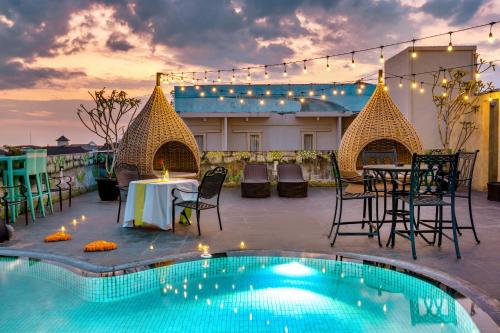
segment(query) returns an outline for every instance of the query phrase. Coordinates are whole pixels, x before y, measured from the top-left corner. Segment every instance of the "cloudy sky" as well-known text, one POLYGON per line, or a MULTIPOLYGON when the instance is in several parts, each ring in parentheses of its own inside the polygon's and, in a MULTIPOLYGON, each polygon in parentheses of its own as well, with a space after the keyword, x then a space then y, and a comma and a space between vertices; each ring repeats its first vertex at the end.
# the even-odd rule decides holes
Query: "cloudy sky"
MULTIPOLYGON (((95 138, 83 129, 76 117, 76 107, 88 97, 87 91, 102 88, 126 90, 131 95, 146 98, 154 86, 154 73, 175 70, 188 72, 274 63, 359 49, 494 21, 500 19, 500 0, 223 0, 125 0, 91 1, 87 0, 43 1, 1 0, 0 6, 0 144, 27 144, 30 140, 34 144, 52 144, 60 134, 65 134, 75 143, 85 143, 95 138)), ((347 67, 350 58, 331 60, 334 71, 326 72, 324 63, 309 64, 307 75, 300 74, 300 68, 291 68, 285 82, 300 83, 354 80, 377 69, 379 52, 359 55, 356 68, 347 67)), ((494 27, 495 43, 487 44, 488 28, 453 35, 454 44, 477 45, 481 57, 490 60, 500 58, 500 24, 494 27)), ((447 45, 449 39, 445 37, 427 41, 419 45, 447 45)), ((389 57, 403 48, 384 48, 385 58, 389 57)), ((271 72, 271 82, 284 82, 282 77, 271 72)), ((499 79, 491 74, 487 77, 500 85, 499 79)))

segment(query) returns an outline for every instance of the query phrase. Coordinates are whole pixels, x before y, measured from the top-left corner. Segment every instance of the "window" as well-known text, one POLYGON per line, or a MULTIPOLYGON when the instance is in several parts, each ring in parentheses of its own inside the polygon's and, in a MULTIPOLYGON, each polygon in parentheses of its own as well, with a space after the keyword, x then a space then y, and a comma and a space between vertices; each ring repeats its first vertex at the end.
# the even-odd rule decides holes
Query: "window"
POLYGON ((249 151, 260 151, 261 149, 261 135, 258 133, 250 133, 249 136, 249 151))
POLYGON ((194 135, 196 142, 200 151, 204 151, 205 150, 204 147, 204 135, 194 135))
POLYGON ((304 133, 303 135, 303 139, 302 146, 303 150, 310 151, 315 150, 314 138, 314 134, 310 133, 304 133))

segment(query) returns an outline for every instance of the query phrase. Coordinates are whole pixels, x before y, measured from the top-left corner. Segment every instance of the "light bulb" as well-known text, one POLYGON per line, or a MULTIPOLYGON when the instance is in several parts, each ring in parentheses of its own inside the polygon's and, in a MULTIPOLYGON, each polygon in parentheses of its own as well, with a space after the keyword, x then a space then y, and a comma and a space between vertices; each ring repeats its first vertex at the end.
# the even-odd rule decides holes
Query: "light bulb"
POLYGON ((490 29, 489 33, 488 40, 489 43, 493 43, 494 41, 493 33, 492 32, 492 28, 494 24, 495 23, 490 23, 490 29))
POLYGON ((447 78, 445 77, 443 77, 442 82, 442 84, 447 84, 447 78))
POLYGON ((355 67, 354 54, 355 52, 350 53, 352 54, 351 61, 351 65, 350 63, 351 68, 354 68, 355 67))
POLYGON ((212 92, 216 92, 217 91, 216 87, 212 87, 212 92))
POLYGON ((399 88, 402 88, 403 87, 402 78, 400 78, 399 84, 399 88))
POLYGON ((491 102, 492 102, 493 98, 492 99, 491 94, 488 98, 488 101, 491 102))
POLYGON ((204 80, 204 82, 207 82, 208 80, 207 75, 207 71, 205 71, 204 80))
POLYGON ((423 81, 422 83, 421 81, 420 86, 420 93, 424 93, 423 81))
POLYGON ((185 91, 185 87, 183 86, 181 86, 180 89, 181 91, 185 91))
POLYGON ((331 70, 329 62, 329 56, 326 57, 326 63, 327 61, 326 66, 327 71, 330 71, 331 70))
POLYGON ((269 77, 269 75, 267 69, 267 64, 265 67, 265 75, 264 75, 267 80, 269 77))
POLYGON ((266 90, 265 94, 269 96, 271 93, 271 91, 270 90, 266 90))
POLYGON ((361 89, 365 89, 365 84, 363 83, 361 83, 360 86, 361 89))
POLYGON ((283 63, 284 70, 283 71, 283 76, 286 77, 288 73, 287 72, 286 63, 283 63))
POLYGON ((453 50, 452 41, 452 32, 449 32, 449 43, 447 49, 448 52, 451 52, 453 50))
POLYGON ((306 100, 302 97, 299 99, 300 103, 304 103, 305 101, 306 100))
POLYGON ((232 73, 231 81, 234 82, 236 80, 235 76, 235 72, 233 68, 232 73))
POLYGON ((279 103, 282 105, 284 105, 285 101, 284 100, 280 100, 279 103))
POLYGON ((476 79, 478 79, 480 76, 480 74, 478 70, 475 74, 476 79))
POLYGON ((241 97, 239 101, 241 105, 242 104, 244 103, 244 99, 242 98, 241 97))
POLYGON ((344 89, 342 89, 340 93, 342 94, 340 95, 344 95, 345 93, 344 89))
POLYGON ((443 92, 442 95, 443 97, 447 97, 447 92, 443 92))
POLYGON ((383 87, 384 91, 386 91, 388 90, 388 86, 384 85, 384 89, 383 87))
POLYGON ((466 102, 469 98, 469 96, 468 95, 464 95, 464 97, 463 97, 466 102))
POLYGON ((224 96, 220 96, 219 99, 221 101, 225 100, 224 99, 224 96))
POLYGON ((325 100, 326 99, 326 95, 324 94, 322 94, 321 97, 322 100, 325 100))
POLYGON ((291 90, 289 91, 288 92, 288 96, 293 96, 293 92, 291 90))
POLYGON ((66 228, 63 226, 60 228, 61 232, 65 232, 66 228))
POLYGON ((265 103, 265 102, 262 98, 259 102, 260 105, 264 105, 265 103))
POLYGON ((358 88, 357 91, 358 94, 361 94, 362 93, 362 89, 360 88, 358 88))
POLYGON ((411 58, 416 58, 417 56, 416 50, 415 52, 413 49, 411 56, 413 57, 411 58))
POLYGON ((414 80, 412 83, 412 87, 414 90, 417 86, 417 84, 414 80))
POLYGON ((220 82, 221 82, 220 70, 219 69, 218 74, 217 81, 220 82))
POLYGON ((314 95, 314 91, 312 90, 310 90, 308 94, 310 95, 308 96, 313 96, 314 95))
POLYGON ((203 97, 205 96, 205 92, 201 91, 203 92, 200 92, 200 96, 203 97))
POLYGON ((303 72, 304 74, 307 73, 306 60, 304 60, 303 63, 303 72))
POLYGON ((337 89, 334 89, 332 93, 334 94, 332 95, 337 95, 338 93, 337 89))
POLYGON ((247 95, 252 95, 253 93, 253 91, 252 90, 248 90, 247 93, 247 95))
POLYGON ((232 88, 230 88, 229 91, 230 94, 233 94, 234 93, 234 89, 232 88))
POLYGON ((251 79, 250 68, 248 68, 247 71, 247 80, 250 81, 251 79))

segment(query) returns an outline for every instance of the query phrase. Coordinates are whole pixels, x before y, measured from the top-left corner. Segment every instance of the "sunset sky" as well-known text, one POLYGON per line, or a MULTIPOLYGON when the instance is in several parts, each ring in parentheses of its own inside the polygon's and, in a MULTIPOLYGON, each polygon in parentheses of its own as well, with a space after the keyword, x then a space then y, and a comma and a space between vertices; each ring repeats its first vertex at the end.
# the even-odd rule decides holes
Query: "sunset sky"
MULTIPOLYGON (((57 137, 64 133, 74 143, 86 143, 96 139, 82 127, 76 116, 76 107, 89 98, 87 92, 102 88, 121 89, 145 101, 155 85, 155 73, 159 71, 199 71, 274 63, 349 51, 491 22, 500 19, 500 0, 442 0, 438 1, 412 0, 325 0, 321 1, 307 0, 181 0, 39 1, 1 0, 0 6, 0 144, 26 144, 30 142, 41 145, 54 144, 57 137)), ((276 72, 271 72, 271 82, 300 83, 354 80, 377 69, 379 51, 358 55, 356 69, 349 68, 350 57, 331 60, 332 71, 326 73, 324 62, 309 63, 307 75, 302 74, 299 66, 289 69, 290 74, 286 80, 276 72)), ((500 60, 500 23, 492 28, 496 39, 492 45, 487 42, 489 28, 453 35, 454 45, 477 45, 481 57, 488 60, 500 60)), ((448 36, 423 42, 418 45, 448 45, 448 36)), ((400 51, 402 46, 383 49, 386 59, 400 51)), ((485 78, 500 86, 499 73, 490 73, 485 78)), ((165 93, 172 88, 165 86, 165 93)))

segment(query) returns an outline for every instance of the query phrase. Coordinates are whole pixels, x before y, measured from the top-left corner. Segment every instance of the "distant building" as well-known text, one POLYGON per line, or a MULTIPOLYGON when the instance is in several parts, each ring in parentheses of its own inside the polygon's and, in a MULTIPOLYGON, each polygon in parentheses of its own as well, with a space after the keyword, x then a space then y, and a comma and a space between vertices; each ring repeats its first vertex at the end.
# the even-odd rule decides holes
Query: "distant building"
POLYGON ((61 147, 68 146, 70 140, 63 135, 61 136, 57 139, 56 140, 58 146, 61 147))
POLYGON ((341 139, 341 134, 353 118, 364 106, 374 90, 374 85, 363 83, 363 90, 359 84, 316 84, 312 85, 296 84, 274 84, 270 85, 213 85, 174 87, 174 104, 176 110, 192 131, 201 151, 220 151, 323 150, 337 149, 341 139))

